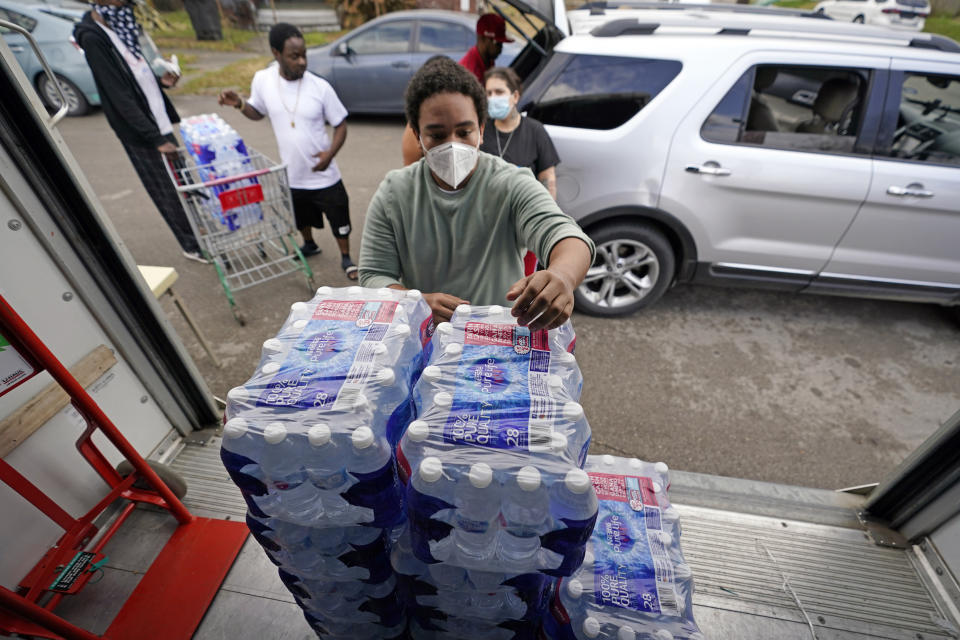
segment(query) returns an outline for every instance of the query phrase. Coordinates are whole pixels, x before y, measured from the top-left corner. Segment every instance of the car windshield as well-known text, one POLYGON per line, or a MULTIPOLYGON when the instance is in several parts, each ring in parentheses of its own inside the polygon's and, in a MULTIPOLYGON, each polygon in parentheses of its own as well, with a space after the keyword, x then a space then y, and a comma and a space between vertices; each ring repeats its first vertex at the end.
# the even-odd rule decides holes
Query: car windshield
POLYGON ((79 23, 81 20, 81 16, 66 12, 59 11, 53 8, 41 8, 40 11, 48 15, 74 23, 79 23))

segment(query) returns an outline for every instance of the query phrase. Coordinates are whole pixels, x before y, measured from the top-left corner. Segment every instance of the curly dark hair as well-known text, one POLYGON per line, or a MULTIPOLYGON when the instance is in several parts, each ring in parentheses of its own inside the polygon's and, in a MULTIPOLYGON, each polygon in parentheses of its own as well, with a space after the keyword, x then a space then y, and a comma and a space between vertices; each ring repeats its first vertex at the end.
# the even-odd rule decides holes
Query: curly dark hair
POLYGON ((303 39, 303 33, 295 26, 288 23, 277 23, 270 29, 269 36, 269 44, 272 49, 282 53, 287 40, 293 37, 303 39))
POLYGON ((458 93, 464 95, 473 101, 478 117, 478 123, 486 122, 487 106, 485 92, 473 74, 450 58, 438 56, 424 64, 414 75, 407 87, 405 95, 405 113, 411 127, 419 136, 419 113, 423 102, 432 96, 443 93, 458 93))

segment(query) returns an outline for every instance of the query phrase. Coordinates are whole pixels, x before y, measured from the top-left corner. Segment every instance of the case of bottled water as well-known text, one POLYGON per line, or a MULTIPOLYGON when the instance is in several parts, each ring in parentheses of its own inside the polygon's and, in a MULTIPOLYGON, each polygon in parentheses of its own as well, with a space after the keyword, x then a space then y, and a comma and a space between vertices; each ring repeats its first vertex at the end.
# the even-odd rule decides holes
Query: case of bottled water
POLYGON ((705 640, 692 615, 693 576, 681 553, 679 515, 668 499, 669 471, 664 463, 651 463, 609 456, 589 456, 586 467, 599 500, 599 515, 582 565, 573 575, 561 579, 556 588, 549 615, 544 617, 544 635, 555 640, 705 640))
MULTIPOLYGON (((246 147, 238 132, 217 114, 205 114, 186 118, 179 125, 186 148, 198 166, 198 175, 205 182, 227 177, 238 176, 250 171, 252 167, 246 147)), ((247 226, 263 219, 263 213, 259 203, 253 203, 231 208, 224 212, 219 198, 210 198, 201 203, 203 207, 231 231, 247 226)), ((255 176, 212 187, 213 193, 218 196, 223 192, 252 186, 259 183, 255 176)))
POLYGON ((412 418, 411 385, 422 367, 422 342, 432 315, 420 292, 322 287, 311 301, 295 303, 279 334, 265 342, 261 360, 252 378, 229 392, 221 453, 222 461, 248 504, 247 524, 299 604, 312 628, 325 637, 364 638, 393 638, 405 633, 406 617, 389 555, 404 518, 404 492, 397 476, 394 445, 412 418))
POLYGON ((579 565, 596 517, 597 499, 587 475, 582 469, 590 439, 590 429, 578 400, 583 379, 571 352, 575 337, 570 323, 550 331, 529 332, 502 307, 460 307, 449 323, 441 323, 434 332, 429 360, 413 392, 417 418, 407 429, 397 453, 401 476, 407 483, 407 507, 413 552, 426 564, 443 563, 469 570, 569 576, 579 565))

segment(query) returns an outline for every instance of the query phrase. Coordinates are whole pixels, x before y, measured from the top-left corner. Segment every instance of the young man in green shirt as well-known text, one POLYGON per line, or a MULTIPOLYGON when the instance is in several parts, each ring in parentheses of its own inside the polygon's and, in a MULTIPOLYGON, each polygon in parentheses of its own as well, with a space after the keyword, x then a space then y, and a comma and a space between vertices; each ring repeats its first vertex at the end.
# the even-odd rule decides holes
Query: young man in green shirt
POLYGON ((360 253, 360 284, 367 287, 417 288, 432 308, 436 322, 447 321, 459 304, 489 305, 511 302, 517 322, 534 330, 557 327, 571 317, 575 292, 593 259, 594 245, 573 220, 563 212, 529 170, 519 168, 478 150, 487 116, 484 90, 469 72, 445 57, 421 68, 412 79, 406 93, 406 115, 425 152, 425 158, 405 168, 387 173, 368 209, 360 253), (521 248, 530 247, 547 268, 524 278, 521 248))

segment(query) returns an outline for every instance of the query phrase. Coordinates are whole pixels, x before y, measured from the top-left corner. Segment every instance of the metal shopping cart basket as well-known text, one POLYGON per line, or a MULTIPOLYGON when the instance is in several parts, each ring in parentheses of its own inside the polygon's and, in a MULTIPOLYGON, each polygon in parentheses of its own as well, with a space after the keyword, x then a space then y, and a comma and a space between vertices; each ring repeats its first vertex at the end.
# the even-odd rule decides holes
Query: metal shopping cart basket
POLYGON ((176 187, 204 257, 214 265, 235 319, 241 326, 245 324, 245 317, 237 308, 233 293, 297 271, 304 274, 311 293, 315 288, 313 274, 293 238, 295 229, 290 192, 285 165, 274 164, 262 154, 250 148, 247 156, 198 165, 185 149, 179 149, 175 158, 168 158, 167 170, 176 187))

